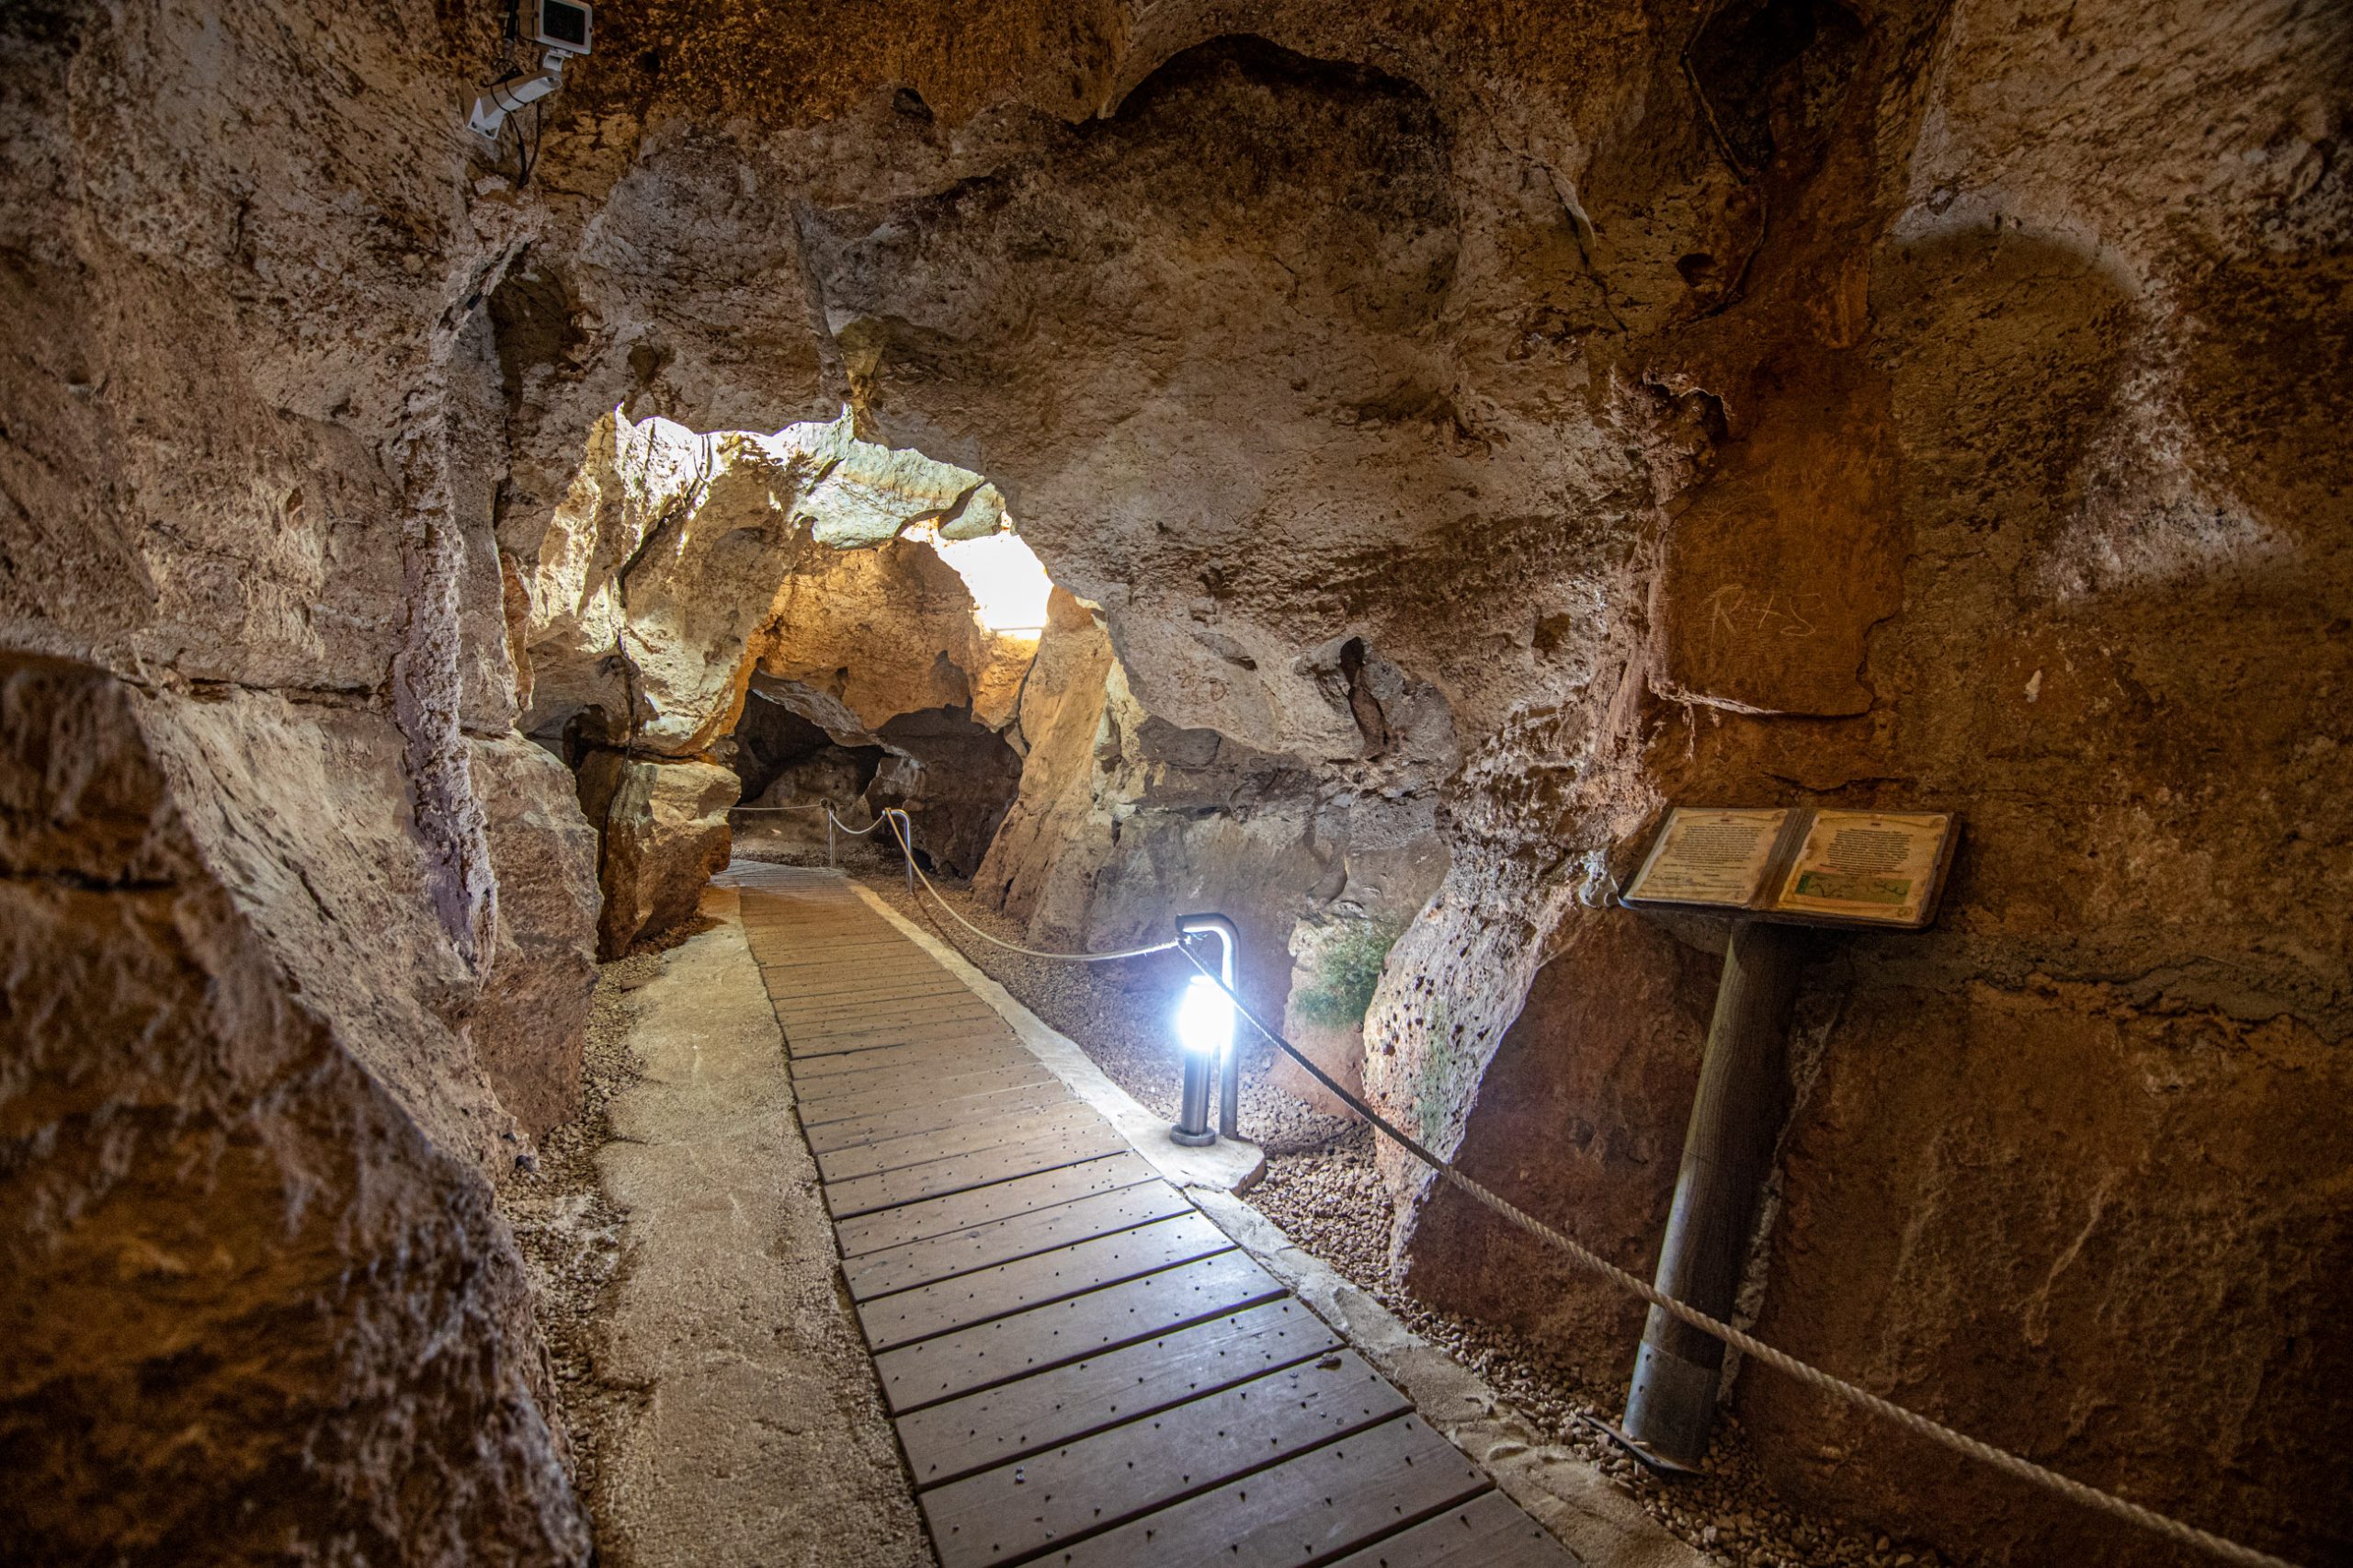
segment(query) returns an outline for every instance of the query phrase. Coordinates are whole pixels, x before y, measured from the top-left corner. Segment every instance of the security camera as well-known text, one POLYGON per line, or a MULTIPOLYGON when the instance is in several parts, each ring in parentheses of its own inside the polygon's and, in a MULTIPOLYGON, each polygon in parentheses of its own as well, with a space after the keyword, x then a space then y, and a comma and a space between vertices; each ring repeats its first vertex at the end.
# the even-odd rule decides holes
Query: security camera
POLYGON ((570 55, 589 55, 594 6, 580 0, 536 0, 536 28, 533 40, 551 51, 570 55))
MULTIPOLYGON (((496 138, 507 116, 553 93, 563 85, 562 70, 566 59, 591 53, 593 6, 579 0, 535 0, 533 41, 546 47, 539 73, 527 76, 512 76, 493 85, 475 101, 468 121, 471 129, 486 137, 496 138)), ((510 12, 510 39, 514 20, 510 12)))
POLYGON ((560 54, 551 52, 540 74, 511 79, 492 85, 485 94, 476 98, 469 120, 470 129, 486 137, 496 138, 507 116, 554 92, 562 84, 560 54))

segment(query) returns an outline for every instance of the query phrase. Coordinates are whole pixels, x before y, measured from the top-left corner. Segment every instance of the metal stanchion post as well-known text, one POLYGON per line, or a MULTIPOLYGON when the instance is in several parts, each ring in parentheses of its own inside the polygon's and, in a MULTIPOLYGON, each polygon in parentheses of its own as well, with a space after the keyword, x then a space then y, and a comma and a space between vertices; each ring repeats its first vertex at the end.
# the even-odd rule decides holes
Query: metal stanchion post
MULTIPOLYGON (((1715 1317, 1730 1316, 1756 1206, 1787 1106, 1784 1034, 1803 958, 1803 933, 1788 926, 1743 921, 1732 932, 1714 1015, 1705 1049, 1668 1225, 1654 1280, 1658 1290, 1715 1317)), ((1724 1349, 1722 1343, 1653 1307, 1649 1313, 1624 1419, 1626 1435, 1675 1462, 1696 1465, 1706 1451, 1724 1349)))
POLYGON ((828 801, 826 808, 827 863, 829 869, 836 867, 835 819, 828 801))

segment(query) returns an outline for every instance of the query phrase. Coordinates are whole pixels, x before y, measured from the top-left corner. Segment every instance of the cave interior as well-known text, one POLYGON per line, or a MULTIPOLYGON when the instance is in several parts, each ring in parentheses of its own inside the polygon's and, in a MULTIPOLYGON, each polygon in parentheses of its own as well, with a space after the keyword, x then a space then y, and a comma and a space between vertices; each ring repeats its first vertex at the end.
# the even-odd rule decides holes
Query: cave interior
POLYGON ((1774 941, 1769 1054, 1733 1093, 1753 1129, 1717 1309, 1769 1345, 1971 1436, 2301 1568, 2353 1562, 2353 10, 2309 0, 1597 0, 1576 6, 956 0, 843 7, 604 0, 568 55, 538 1, 54 0, 0 11, 0 1537, 24 1563, 954 1563, 919 1517, 863 1360, 788 1087, 688 1115, 681 1041, 743 1040, 742 869, 824 867, 961 953, 1160 1119, 1181 1115, 1173 958, 1076 966, 1020 954, 1145 949, 1201 911, 1234 923, 1237 996, 1334 1085, 1246 1038, 1242 1135, 1263 1154, 1256 1218, 1516 1412, 1508 1449, 1555 1467, 1555 1512, 1512 1494, 1588 1565, 2179 1568, 2215 1558, 1980 1464, 1752 1360, 1704 1370, 1697 1480, 1663 1479, 1589 1424, 1625 1409, 1644 1302, 1464 1195, 1351 1105, 1635 1277, 1663 1269, 1745 938, 1727 915, 1646 906, 1635 885, 1676 810, 1938 815, 1959 826, 1923 930, 1858 918, 1774 941), (767 1351, 715 1348, 688 1306, 790 1324, 767 1351))

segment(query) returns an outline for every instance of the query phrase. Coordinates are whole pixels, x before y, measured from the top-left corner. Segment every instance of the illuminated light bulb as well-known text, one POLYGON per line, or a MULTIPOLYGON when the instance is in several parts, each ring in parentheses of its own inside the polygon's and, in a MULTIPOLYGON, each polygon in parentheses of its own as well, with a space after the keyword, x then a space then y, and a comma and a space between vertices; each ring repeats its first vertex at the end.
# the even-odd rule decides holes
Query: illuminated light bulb
POLYGON ((1176 1029, 1180 1044, 1187 1051, 1220 1058, 1232 1047, 1234 1016, 1233 1001, 1213 979, 1196 973, 1188 983, 1176 1010, 1176 1029))

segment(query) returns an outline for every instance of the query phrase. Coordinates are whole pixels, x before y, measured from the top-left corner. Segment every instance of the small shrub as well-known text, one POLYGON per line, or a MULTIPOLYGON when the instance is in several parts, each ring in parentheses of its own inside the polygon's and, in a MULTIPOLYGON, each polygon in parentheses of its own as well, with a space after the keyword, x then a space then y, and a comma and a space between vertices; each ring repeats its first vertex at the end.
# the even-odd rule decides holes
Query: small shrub
POLYGON ((1366 919, 1356 921, 1324 945, 1319 956, 1313 983, 1296 998, 1295 1011, 1302 1019, 1321 1027, 1344 1029, 1360 1028, 1377 986, 1388 953, 1404 929, 1401 921, 1366 919))

